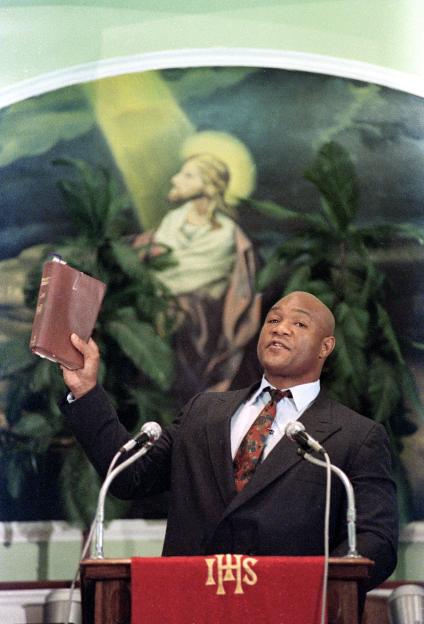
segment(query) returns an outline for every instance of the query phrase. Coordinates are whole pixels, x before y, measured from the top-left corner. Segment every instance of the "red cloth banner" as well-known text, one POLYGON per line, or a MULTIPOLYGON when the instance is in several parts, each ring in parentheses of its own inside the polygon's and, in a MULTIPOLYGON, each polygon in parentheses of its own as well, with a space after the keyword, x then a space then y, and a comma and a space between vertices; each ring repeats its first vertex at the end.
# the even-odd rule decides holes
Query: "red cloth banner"
POLYGON ((227 624, 247 624, 255 622, 262 624, 320 624, 324 566, 324 557, 257 557, 241 555, 216 555, 203 557, 132 558, 132 624, 215 624, 223 622, 227 624))

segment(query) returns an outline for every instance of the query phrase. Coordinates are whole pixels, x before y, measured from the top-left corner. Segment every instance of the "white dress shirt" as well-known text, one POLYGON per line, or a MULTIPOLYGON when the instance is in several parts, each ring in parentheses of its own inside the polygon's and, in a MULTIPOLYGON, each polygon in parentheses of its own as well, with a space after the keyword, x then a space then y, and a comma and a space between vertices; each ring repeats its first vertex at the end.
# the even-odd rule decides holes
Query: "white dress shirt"
MULTIPOLYGON (((276 416, 262 456, 262 460, 266 458, 269 453, 284 435, 285 427, 289 421, 296 421, 316 398, 320 391, 320 381, 299 385, 281 390, 291 390, 292 398, 285 397, 278 402, 276 416)), ((260 386, 256 392, 244 403, 240 406, 233 416, 231 422, 231 450, 233 459, 244 437, 258 415, 271 398, 269 392, 263 390, 268 387, 275 388, 263 377, 260 386)))

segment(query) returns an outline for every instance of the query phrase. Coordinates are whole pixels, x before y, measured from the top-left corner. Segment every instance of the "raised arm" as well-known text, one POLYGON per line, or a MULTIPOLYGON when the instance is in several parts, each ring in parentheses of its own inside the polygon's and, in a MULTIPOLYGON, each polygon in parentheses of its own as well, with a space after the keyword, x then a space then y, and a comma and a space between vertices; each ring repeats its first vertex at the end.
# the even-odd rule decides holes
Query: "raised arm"
MULTIPOLYGON (((60 407, 71 427, 75 436, 100 476, 104 478, 114 456, 119 448, 132 437, 119 420, 116 412, 106 392, 97 382, 99 363, 99 349, 91 338, 87 344, 77 336, 72 335, 72 343, 84 355, 84 366, 81 370, 72 371, 62 368, 64 380, 71 393, 60 403, 60 407)), ((162 436, 146 456, 123 472, 112 484, 111 491, 120 498, 131 498, 139 488, 146 495, 168 489, 173 435, 177 425, 173 425, 163 432, 162 436)))
POLYGON ((69 389, 75 399, 79 399, 86 394, 96 386, 99 366, 100 356, 98 347, 92 338, 87 342, 84 341, 75 334, 71 334, 71 341, 74 346, 84 356, 84 364, 83 368, 76 370, 70 370, 62 366, 63 377, 66 385, 69 389))

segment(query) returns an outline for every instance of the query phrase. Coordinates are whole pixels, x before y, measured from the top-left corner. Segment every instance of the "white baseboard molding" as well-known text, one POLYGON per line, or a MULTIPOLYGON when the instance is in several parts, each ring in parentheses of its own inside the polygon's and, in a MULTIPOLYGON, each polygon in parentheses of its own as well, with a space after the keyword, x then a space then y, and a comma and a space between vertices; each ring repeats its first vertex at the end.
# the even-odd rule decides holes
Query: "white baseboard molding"
MULTIPOLYGON (((6 522, 0 523, 0 543, 7 546, 19 543, 62 542, 81 542, 82 536, 81 530, 63 521, 46 521, 44 522, 6 522)), ((128 541, 159 541, 164 539, 166 526, 166 520, 149 520, 136 519, 132 520, 115 520, 107 524, 105 530, 105 537, 109 542, 128 541)), ((400 543, 424 543, 424 521, 416 521, 410 523, 402 528, 400 536, 400 543)))
MULTIPOLYGON (((51 603, 51 597, 60 592, 60 604, 54 605, 54 608, 59 615, 65 614, 64 620, 68 611, 68 605, 66 596, 69 596, 68 590, 59 590, 39 588, 35 589, 0 590, 0 620, 1 624, 43 624, 46 620, 46 616, 51 610, 51 606, 48 606, 46 612, 46 603, 51 603)), ((71 621, 81 622, 81 604, 74 599, 71 614, 71 621)), ((76 590, 75 597, 78 593, 78 600, 80 601, 79 590, 76 590)), ((53 602, 57 601, 55 596, 53 602)))
POLYGON ((400 535, 400 543, 424 543, 424 521, 416 521, 408 524, 402 528, 400 535))
MULTIPOLYGON (((63 521, 47 521, 43 522, 6 522, 0 523, 0 543, 6 546, 21 543, 62 542, 76 542, 81 543, 82 537, 81 530, 63 521)), ((115 520, 105 525, 105 537, 108 542, 119 541, 143 541, 164 540, 166 520, 146 520, 136 519, 134 520, 115 520)))

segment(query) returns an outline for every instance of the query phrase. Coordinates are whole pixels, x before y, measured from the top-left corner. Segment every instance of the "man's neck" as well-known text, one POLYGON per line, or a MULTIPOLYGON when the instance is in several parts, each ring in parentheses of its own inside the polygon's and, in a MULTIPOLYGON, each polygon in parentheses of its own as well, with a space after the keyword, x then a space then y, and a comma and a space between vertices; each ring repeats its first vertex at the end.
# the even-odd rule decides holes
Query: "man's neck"
POLYGON ((202 225, 209 222, 211 218, 213 209, 212 203, 211 199, 203 196, 201 197, 195 198, 190 201, 190 207, 187 216, 187 221, 194 225, 202 225))
POLYGON ((307 384, 314 383, 319 380, 319 376, 307 377, 303 378, 281 377, 270 375, 264 374, 265 379, 274 387, 280 389, 286 389, 307 384))

